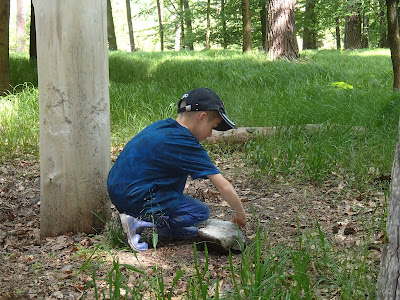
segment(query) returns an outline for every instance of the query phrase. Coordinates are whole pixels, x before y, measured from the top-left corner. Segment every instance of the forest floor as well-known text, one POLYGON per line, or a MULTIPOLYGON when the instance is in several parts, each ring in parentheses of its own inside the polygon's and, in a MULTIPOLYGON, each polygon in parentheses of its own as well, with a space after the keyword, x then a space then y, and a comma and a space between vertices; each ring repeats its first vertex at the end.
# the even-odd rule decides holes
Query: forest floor
MULTIPOLYGON (((86 284, 92 280, 92 270, 82 268, 85 264, 97 245, 105 243, 103 234, 89 235, 83 234, 41 238, 39 223, 40 198, 39 177, 39 163, 33 158, 7 161, 0 165, 0 274, 0 299, 80 299, 83 295, 87 299, 93 299, 93 287, 85 291, 86 284)), ((344 180, 340 176, 333 174, 332 180, 320 186, 267 179, 255 174, 254 168, 248 167, 242 153, 233 153, 231 158, 220 157, 215 160, 224 176, 233 183, 248 214, 248 225, 242 230, 249 241, 254 238, 258 222, 262 230, 268 231, 268 243, 271 248, 277 245, 297 245, 299 240, 298 232, 316 231, 318 221, 322 230, 338 249, 355 247, 362 241, 366 216, 381 212, 387 204, 383 193, 374 189, 362 193, 349 188, 344 180)), ((91 257, 94 261, 102 262, 97 271, 97 287, 107 290, 106 275, 112 265, 113 257, 123 263, 139 266, 152 273, 155 265, 162 268, 164 281, 167 287, 171 283, 178 269, 190 270, 194 263, 192 242, 172 242, 158 245, 156 249, 135 254, 128 249, 110 249, 111 255, 98 251, 91 257)), ((188 181, 187 193, 205 201, 210 207, 212 218, 230 220, 232 212, 228 204, 221 199, 207 180, 188 181)), ((208 264, 213 276, 220 278, 221 290, 230 288, 230 270, 222 267, 229 265, 228 256, 210 252, 208 264)), ((382 232, 376 232, 370 237, 375 246, 371 263, 379 265, 382 232)), ((177 300, 187 287, 183 279, 177 285, 173 292, 177 300)), ((240 264, 240 255, 233 255, 234 264, 240 264)), ((204 261, 204 252, 198 250, 198 258, 204 261)), ((133 287, 135 278, 131 278, 133 287)))

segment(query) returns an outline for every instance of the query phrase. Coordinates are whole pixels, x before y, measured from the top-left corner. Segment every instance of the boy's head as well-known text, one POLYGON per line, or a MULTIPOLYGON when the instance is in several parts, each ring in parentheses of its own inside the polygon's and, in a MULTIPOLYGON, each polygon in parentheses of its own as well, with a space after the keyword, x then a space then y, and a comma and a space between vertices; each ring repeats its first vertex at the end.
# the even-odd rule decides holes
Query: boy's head
POLYGON ((237 129, 236 125, 227 117, 225 109, 223 103, 219 97, 215 92, 210 89, 206 88, 196 88, 185 93, 181 98, 178 103, 178 113, 204 111, 217 112, 216 117, 220 116, 223 120, 213 129, 220 131, 225 131, 231 129, 237 129))

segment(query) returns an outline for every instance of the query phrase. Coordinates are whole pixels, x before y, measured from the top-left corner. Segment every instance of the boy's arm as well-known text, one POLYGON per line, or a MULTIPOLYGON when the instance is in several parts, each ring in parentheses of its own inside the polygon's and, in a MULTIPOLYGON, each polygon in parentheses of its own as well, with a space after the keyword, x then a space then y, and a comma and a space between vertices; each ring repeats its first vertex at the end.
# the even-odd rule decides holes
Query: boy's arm
POLYGON ((225 200, 226 200, 235 212, 236 214, 232 220, 233 222, 237 223, 240 227, 244 227, 246 224, 246 218, 244 209, 240 200, 234 188, 231 183, 224 178, 222 174, 216 174, 212 175, 207 175, 208 178, 217 189, 223 198, 225 200))

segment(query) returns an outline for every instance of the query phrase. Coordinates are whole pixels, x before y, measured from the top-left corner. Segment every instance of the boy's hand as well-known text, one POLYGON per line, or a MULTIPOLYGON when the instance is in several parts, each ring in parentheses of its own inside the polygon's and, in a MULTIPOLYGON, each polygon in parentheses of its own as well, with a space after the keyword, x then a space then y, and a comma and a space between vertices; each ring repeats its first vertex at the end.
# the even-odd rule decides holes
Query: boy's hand
POLYGON ((232 219, 231 221, 235 223, 240 227, 244 227, 245 226, 247 222, 246 220, 246 216, 243 214, 236 214, 232 219))

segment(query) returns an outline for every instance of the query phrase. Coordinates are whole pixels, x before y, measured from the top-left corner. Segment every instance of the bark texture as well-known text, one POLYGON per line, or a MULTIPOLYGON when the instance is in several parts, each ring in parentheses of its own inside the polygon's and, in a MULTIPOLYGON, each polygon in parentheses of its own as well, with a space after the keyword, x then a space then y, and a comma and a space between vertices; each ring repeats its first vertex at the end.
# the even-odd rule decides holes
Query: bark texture
POLYGON ((128 30, 130 45, 130 51, 133 52, 135 51, 135 44, 132 25, 131 9, 130 0, 126 0, 127 18, 128 30))
POLYGON ((295 17, 294 12, 296 0, 270 0, 268 8, 268 22, 269 26, 268 41, 268 52, 271 59, 274 60, 280 58, 284 58, 292 60, 299 58, 299 53, 295 28, 295 17))
POLYGON ((399 238, 400 234, 400 143, 397 143, 393 167, 392 171, 391 192, 387 222, 387 229, 388 244, 384 246, 381 257, 381 267, 378 279, 378 284, 377 289, 378 299, 385 300, 400 299, 400 259, 399 255, 400 251, 400 242, 399 238))
POLYGON ((356 1, 348 4, 347 9, 350 15, 346 16, 345 29, 344 45, 345 49, 361 49, 361 23, 360 8, 360 4, 356 1))
POLYGON ((18 46, 16 50, 20 52, 21 52, 25 51, 26 43, 26 14, 25 9, 24 0, 17 0, 17 44, 18 46))
POLYGON ((108 42, 109 50, 117 50, 117 44, 115 30, 113 19, 113 15, 112 11, 111 0, 107 0, 107 26, 108 38, 108 42))
POLYGON ((0 96, 4 95, 10 88, 11 81, 10 77, 9 62, 9 27, 10 5, 10 0, 2 0, 0 3, 0 96))
POLYGON ((42 236, 50 236, 68 233, 93 232, 103 227, 110 214, 110 204, 107 192, 106 181, 110 165, 110 127, 107 37, 106 1, 83 1, 78 0, 58 1, 34 0, 38 46, 39 106, 40 132, 40 175, 41 221, 40 228, 42 236))
POLYGON ((252 49, 252 41, 251 22, 250 5, 250 1, 248 0, 242 0, 242 8, 243 28, 243 52, 251 51, 252 49))

